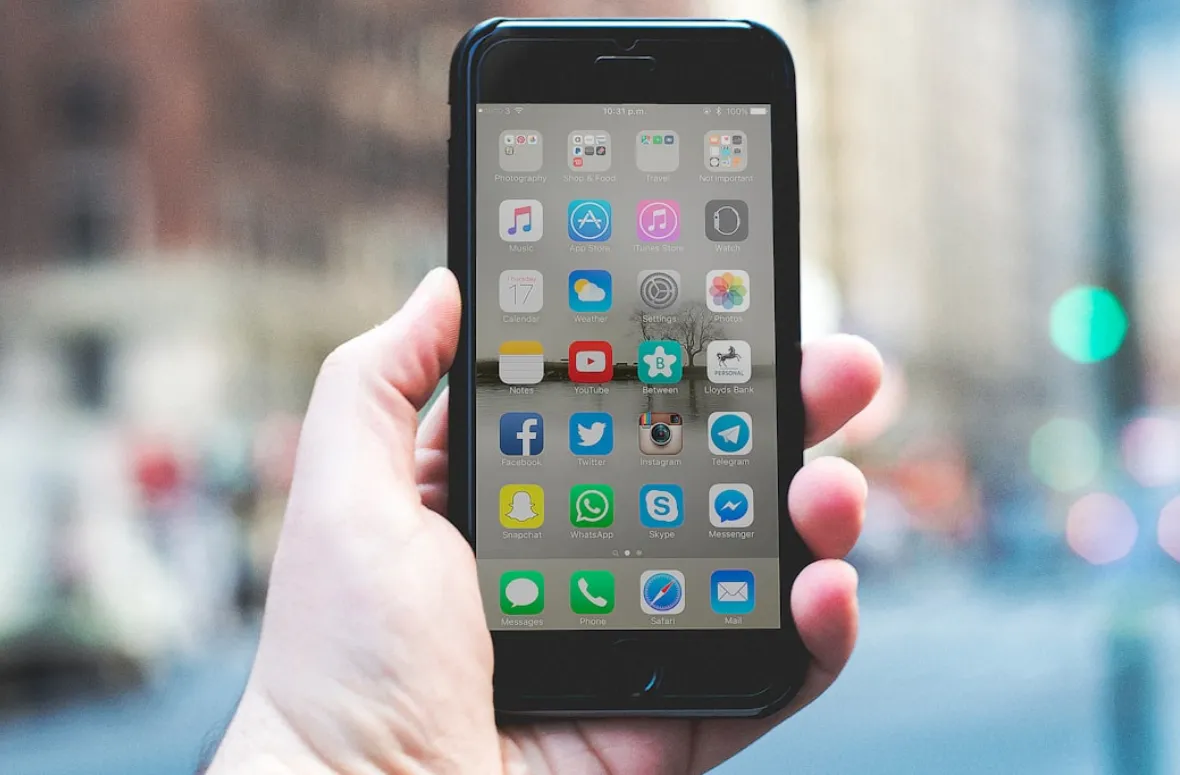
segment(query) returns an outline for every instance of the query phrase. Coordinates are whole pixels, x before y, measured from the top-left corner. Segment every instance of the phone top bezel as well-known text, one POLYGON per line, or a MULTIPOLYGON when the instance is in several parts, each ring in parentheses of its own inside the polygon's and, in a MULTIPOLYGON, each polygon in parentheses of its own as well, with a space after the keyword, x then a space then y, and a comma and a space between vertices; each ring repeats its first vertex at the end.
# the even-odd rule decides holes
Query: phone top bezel
POLYGON ((625 715, 738 716, 765 715, 784 705, 799 687, 809 658, 788 610, 792 580, 812 558, 785 514, 789 482, 802 463, 804 421, 798 380, 800 359, 798 145, 793 62, 783 42, 769 30, 749 22, 726 20, 643 20, 529 19, 490 21, 473 29, 455 50, 451 83, 452 136, 450 142, 449 263, 463 288, 465 306, 456 361, 450 372, 451 456, 450 517, 474 545, 474 450, 467 433, 475 426, 472 280, 474 276, 475 121, 477 104, 583 103, 766 104, 771 105, 775 275, 778 412, 780 534, 781 628, 753 630, 654 630, 492 631, 496 657, 496 708, 507 717, 625 715), (604 75, 593 63, 598 56, 656 57, 656 68, 604 75), (660 685, 647 692, 638 664, 663 670, 660 685), (717 663, 709 655, 732 656, 717 663))

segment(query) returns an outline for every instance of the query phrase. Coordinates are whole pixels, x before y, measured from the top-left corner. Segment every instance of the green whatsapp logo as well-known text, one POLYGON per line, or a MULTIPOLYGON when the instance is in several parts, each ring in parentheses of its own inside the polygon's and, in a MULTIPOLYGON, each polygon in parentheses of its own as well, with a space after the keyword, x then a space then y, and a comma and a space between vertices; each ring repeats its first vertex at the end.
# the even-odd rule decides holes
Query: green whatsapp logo
POLYGON ((574 485, 570 492, 570 520, 573 527, 586 528, 604 528, 613 524, 614 508, 614 491, 609 485, 601 484, 574 485))

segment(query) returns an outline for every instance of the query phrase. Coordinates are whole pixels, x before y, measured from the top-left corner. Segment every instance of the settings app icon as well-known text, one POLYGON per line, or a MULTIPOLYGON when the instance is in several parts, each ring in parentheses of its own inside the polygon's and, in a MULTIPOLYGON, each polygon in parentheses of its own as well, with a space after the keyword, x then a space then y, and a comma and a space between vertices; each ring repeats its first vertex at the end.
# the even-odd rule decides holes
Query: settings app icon
POLYGON ((648 270, 640 273, 638 280, 638 290, 640 299, 644 306, 652 310, 664 310, 673 306, 679 300, 680 286, 680 274, 674 270, 648 270))

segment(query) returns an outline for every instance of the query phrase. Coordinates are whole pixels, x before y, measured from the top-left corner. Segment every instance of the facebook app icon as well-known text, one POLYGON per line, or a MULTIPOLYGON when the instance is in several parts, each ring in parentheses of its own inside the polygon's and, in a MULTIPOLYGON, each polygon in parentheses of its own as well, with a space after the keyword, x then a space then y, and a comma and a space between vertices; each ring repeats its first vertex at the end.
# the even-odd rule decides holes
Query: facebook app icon
POLYGON ((510 412, 502 415, 500 422, 500 447, 502 454, 512 456, 533 456, 541 454, 544 447, 544 429, 543 420, 540 414, 531 412, 510 412))

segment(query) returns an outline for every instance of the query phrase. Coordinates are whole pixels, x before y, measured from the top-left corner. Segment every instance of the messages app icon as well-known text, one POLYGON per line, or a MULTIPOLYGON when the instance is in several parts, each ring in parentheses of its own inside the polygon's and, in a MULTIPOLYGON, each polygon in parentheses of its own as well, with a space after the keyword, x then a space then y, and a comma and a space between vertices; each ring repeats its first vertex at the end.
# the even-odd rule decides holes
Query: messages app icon
POLYGON ((605 412, 577 412, 570 417, 569 428, 569 441, 570 451, 576 455, 593 455, 598 456, 610 454, 613 450, 613 416, 605 412))
POLYGON ((500 578, 500 607, 503 614, 510 615, 538 615, 544 610, 544 577, 539 571, 529 570, 504 572, 500 578))
POLYGON ((684 519, 683 490, 681 486, 673 484, 646 484, 639 491, 639 510, 641 525, 650 528, 675 528, 683 525, 684 519))

